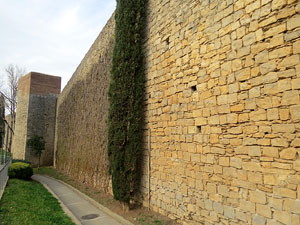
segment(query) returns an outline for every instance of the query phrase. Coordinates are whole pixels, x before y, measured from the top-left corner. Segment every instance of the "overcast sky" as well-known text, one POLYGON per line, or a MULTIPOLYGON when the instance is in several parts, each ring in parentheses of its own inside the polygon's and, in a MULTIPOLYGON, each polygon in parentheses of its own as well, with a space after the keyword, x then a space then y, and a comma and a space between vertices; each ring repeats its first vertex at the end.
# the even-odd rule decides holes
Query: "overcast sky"
POLYGON ((4 77, 4 68, 9 64, 16 64, 26 69, 26 72, 34 71, 62 77, 62 87, 64 87, 72 75, 94 41, 112 14, 116 6, 116 0, 0 0, 0 76, 4 77))

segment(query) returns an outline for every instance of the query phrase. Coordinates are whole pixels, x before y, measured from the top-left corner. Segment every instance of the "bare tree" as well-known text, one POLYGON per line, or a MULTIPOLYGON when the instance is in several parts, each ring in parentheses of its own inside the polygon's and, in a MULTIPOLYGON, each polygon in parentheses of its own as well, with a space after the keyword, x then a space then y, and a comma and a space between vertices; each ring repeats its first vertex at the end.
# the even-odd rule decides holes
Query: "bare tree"
MULTIPOLYGON (((5 76, 7 80, 7 84, 6 87, 0 87, 2 89, 1 94, 4 95, 6 108, 10 114, 10 126, 13 131, 15 127, 16 116, 17 98, 18 84, 19 78, 25 74, 25 69, 20 67, 16 65, 11 64, 4 68, 5 74, 5 76)), ((12 135, 10 135, 9 145, 8 150, 11 151, 12 135)))

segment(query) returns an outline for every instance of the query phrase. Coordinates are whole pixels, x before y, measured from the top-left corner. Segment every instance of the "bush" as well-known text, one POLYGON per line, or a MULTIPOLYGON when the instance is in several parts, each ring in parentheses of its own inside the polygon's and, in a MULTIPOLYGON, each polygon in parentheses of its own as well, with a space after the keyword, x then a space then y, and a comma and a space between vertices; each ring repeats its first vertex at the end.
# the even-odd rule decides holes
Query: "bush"
POLYGON ((12 163, 20 162, 28 164, 32 165, 31 164, 31 162, 27 161, 28 160, 16 159, 12 159, 12 163))
POLYGON ((9 179, 10 178, 15 178, 20 179, 29 180, 32 175, 33 175, 33 170, 30 164, 22 162, 14 162, 16 163, 12 163, 8 170, 9 179))

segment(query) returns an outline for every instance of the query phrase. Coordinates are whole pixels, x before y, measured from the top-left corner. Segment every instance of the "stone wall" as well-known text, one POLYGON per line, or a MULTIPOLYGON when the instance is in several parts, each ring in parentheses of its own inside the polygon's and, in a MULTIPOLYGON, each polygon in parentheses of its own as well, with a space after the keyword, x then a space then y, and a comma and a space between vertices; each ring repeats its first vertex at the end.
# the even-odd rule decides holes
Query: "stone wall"
POLYGON ((27 75, 20 78, 18 84, 18 93, 17 97, 18 101, 16 112, 16 116, 15 133, 13 137, 12 148, 13 157, 16 159, 25 159, 26 140, 27 136, 27 132, 28 110, 29 105, 30 83, 30 74, 27 74, 27 75))
MULTIPOLYGON (((147 35, 145 42, 147 85, 147 100, 144 163, 141 192, 141 201, 148 207, 148 145, 151 150, 150 191, 150 208, 183 224, 300 224, 300 161, 299 157, 300 137, 300 102, 299 98, 300 78, 299 48, 300 44, 300 3, 295 0, 185 0, 163 0, 159 1, 149 0, 147 35)), ((113 41, 114 21, 112 17, 107 24, 79 66, 58 100, 57 114, 55 163, 57 168, 85 183, 90 184, 104 191, 111 192, 107 155, 107 93, 113 41)))
POLYGON ((32 72, 21 78, 20 78, 18 90, 18 101, 16 117, 15 134, 13 138, 13 142, 12 151, 14 158, 18 158, 28 160, 35 166, 38 164, 38 158, 26 146, 26 141, 34 135, 38 135, 43 137, 45 141, 45 149, 41 157, 41 165, 46 166, 53 165, 54 139, 55 129, 56 103, 58 95, 60 92, 61 78, 54 76, 32 72))
MULTIPOLYGON (((147 125, 151 132, 151 208, 184 224, 299 224, 300 214, 300 123, 300 102, 299 98, 300 82, 300 66, 299 62, 300 44, 300 2, 295 0, 201 0, 164 0, 158 1, 150 0, 146 43, 147 65, 147 125)), ((145 184, 143 205, 147 205, 147 189, 145 184)), ((146 182, 147 168, 144 176, 146 182)))
POLYGON ((107 139, 108 98, 108 89, 113 46, 114 40, 114 14, 91 47, 58 99, 57 112, 57 121, 55 145, 56 146, 55 155, 55 165, 58 170, 62 171, 84 183, 94 186, 105 192, 111 193, 111 181, 108 172, 107 139))

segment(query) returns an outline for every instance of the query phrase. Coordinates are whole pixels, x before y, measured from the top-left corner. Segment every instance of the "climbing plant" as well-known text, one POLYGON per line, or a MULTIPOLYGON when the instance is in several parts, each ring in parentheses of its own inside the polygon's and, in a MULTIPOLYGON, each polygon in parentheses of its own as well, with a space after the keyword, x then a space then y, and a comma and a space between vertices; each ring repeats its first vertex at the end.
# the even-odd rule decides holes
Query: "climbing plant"
POLYGON ((123 202, 129 203, 138 185, 138 161, 142 147, 144 116, 144 98, 145 80, 144 67, 143 44, 143 33, 145 26, 146 8, 147 0, 117 0, 117 6, 115 16, 115 43, 113 55, 110 86, 109 89, 109 102, 110 106, 109 111, 108 125, 109 129, 108 134, 108 153, 110 165, 110 172, 112 176, 112 185, 114 198, 123 202))

